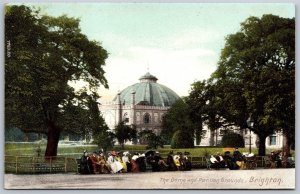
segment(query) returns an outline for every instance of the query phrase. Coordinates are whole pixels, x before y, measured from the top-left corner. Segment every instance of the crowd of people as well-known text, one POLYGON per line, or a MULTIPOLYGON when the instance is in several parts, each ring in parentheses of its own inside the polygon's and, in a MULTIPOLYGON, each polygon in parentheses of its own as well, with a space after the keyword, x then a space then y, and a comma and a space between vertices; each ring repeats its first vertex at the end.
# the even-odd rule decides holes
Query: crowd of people
MULTIPOLYGON (((235 149, 232 155, 231 155, 229 151, 226 151, 223 156, 218 153, 215 155, 211 155, 209 159, 209 167, 217 169, 223 168, 227 168, 231 170, 244 169, 251 169, 257 167, 257 165, 255 161, 255 157, 253 153, 247 154, 249 153, 246 153, 242 154, 237 147, 235 149)), ((280 168, 284 166, 287 167, 294 167, 294 162, 292 159, 292 157, 288 157, 288 161, 284 161, 284 153, 280 150, 276 151, 272 151, 270 155, 268 157, 265 162, 265 167, 270 168, 280 168), (284 165, 282 164, 287 163, 284 165)))
POLYGON ((246 169, 246 162, 252 162, 253 160, 254 154, 242 154, 239 150, 238 148, 235 148, 233 153, 231 156, 230 151, 226 151, 222 157, 219 152, 215 155, 211 155, 209 160, 210 166, 209 164, 209 168, 211 167, 217 169, 223 168, 227 168, 231 170, 244 169, 246 169))
MULTIPOLYGON (((151 150, 144 153, 138 153, 136 152, 132 154, 127 151, 121 153, 116 151, 107 152, 106 154, 101 150, 98 152, 89 153, 85 150, 80 160, 80 167, 79 172, 82 174, 106 174, 110 173, 143 172, 150 170, 154 172, 163 171, 175 171, 192 170, 192 164, 188 157, 189 153, 187 152, 178 152, 175 154, 171 150, 164 161, 160 153, 154 150, 151 150)), ((227 168, 231 170, 246 169, 256 168, 257 164, 253 153, 247 154, 242 154, 237 147, 235 148, 232 154, 227 150, 222 156, 219 152, 207 158, 207 169, 215 168, 213 169, 227 168)), ((269 168, 279 168, 283 166, 282 153, 273 151, 269 157, 270 164, 269 168)), ((287 163, 291 164, 293 163, 289 162, 287 163)))
POLYGON ((102 149, 98 152, 89 153, 85 150, 80 160, 80 167, 79 172, 82 174, 107 174, 109 173, 144 172, 148 169, 147 166, 154 172, 163 171, 187 170, 191 170, 192 165, 187 156, 188 153, 178 153, 174 155, 172 151, 168 154, 166 162, 164 161, 159 152, 153 150, 143 153, 135 153, 131 154, 127 151, 121 153, 116 151, 112 151, 105 154, 102 149))

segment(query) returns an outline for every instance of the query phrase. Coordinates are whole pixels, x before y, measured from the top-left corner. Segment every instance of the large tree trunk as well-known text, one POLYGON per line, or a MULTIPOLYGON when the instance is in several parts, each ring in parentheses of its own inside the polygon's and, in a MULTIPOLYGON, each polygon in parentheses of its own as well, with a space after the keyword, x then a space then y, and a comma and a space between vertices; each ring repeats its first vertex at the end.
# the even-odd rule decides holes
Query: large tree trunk
POLYGON ((282 152, 283 150, 282 156, 283 158, 282 159, 283 167, 286 167, 284 168, 288 167, 288 158, 290 154, 291 138, 290 140, 289 134, 286 133, 288 132, 283 131, 283 136, 284 140, 283 143, 283 148, 282 152))
POLYGON ((259 139, 259 148, 258 155, 261 156, 265 156, 266 148, 265 144, 266 140, 266 136, 264 135, 258 135, 259 139))
POLYGON ((201 129, 197 128, 195 131, 196 141, 196 145, 199 145, 201 141, 201 129))
POLYGON ((50 157, 57 156, 57 150, 60 134, 60 128, 55 125, 54 122, 50 121, 48 125, 49 126, 49 130, 47 135, 48 135, 47 147, 45 153, 45 157, 50 157))

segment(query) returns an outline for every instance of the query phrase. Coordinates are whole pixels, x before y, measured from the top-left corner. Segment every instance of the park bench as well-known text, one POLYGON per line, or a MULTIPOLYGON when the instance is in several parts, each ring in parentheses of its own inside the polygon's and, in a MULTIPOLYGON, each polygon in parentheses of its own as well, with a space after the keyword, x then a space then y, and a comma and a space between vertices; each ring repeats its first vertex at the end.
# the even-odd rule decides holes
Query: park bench
POLYGON ((246 169, 253 169, 257 168, 257 157, 255 156, 251 156, 253 157, 245 157, 245 165, 246 169))
POLYGON ((206 162, 205 157, 199 156, 201 157, 188 157, 192 164, 192 168, 201 168, 206 167, 206 162))

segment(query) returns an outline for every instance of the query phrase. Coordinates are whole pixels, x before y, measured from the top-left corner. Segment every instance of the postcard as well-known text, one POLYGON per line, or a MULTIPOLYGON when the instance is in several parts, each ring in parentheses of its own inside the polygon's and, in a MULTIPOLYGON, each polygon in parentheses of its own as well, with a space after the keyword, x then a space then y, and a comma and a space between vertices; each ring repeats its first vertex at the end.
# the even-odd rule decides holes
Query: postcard
POLYGON ((295 5, 287 3, 266 4, 258 3, 128 3, 10 3, 5 5, 5 162, 4 189, 295 189, 295 5))

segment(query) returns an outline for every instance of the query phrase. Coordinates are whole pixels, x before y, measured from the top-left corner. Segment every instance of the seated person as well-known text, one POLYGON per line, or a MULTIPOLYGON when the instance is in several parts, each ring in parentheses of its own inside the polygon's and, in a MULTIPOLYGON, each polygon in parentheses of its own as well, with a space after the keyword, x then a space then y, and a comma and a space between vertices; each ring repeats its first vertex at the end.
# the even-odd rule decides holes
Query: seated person
POLYGON ((107 174, 111 172, 112 170, 109 164, 107 163, 104 155, 103 152, 99 152, 98 159, 99 169, 99 173, 102 174, 107 174))
POLYGON ((240 169, 244 169, 245 167, 245 162, 243 161, 245 161, 244 157, 238 149, 236 146, 234 153, 233 154, 233 161, 237 164, 240 169))
POLYGON ((235 161, 234 160, 232 156, 231 156, 229 151, 227 151, 224 153, 224 157, 223 158, 225 163, 225 167, 227 167, 231 170, 235 170, 239 168, 235 161))
POLYGON ((274 151, 272 151, 270 156, 270 160, 271 164, 270 168, 278 168, 282 166, 281 160, 279 156, 279 155, 278 151, 276 154, 274 151))
POLYGON ((90 158, 92 165, 92 172, 95 174, 99 172, 99 168, 100 166, 98 162, 98 157, 96 152, 92 152, 94 153, 90 156, 90 158))
POLYGON ((84 150, 83 154, 80 160, 80 173, 83 174, 90 174, 92 172, 90 167, 91 167, 89 158, 88 154, 86 150, 84 150))
POLYGON ((173 170, 177 170, 177 168, 174 161, 173 156, 173 151, 170 151, 167 157, 167 162, 166 162, 168 166, 168 170, 173 171, 173 170))
POLYGON ((178 155, 174 155, 173 158, 174 164, 175 162, 176 170, 179 170, 180 168, 180 160, 179 162, 180 156, 178 155))
POLYGON ((121 171, 123 168, 122 164, 118 161, 116 157, 117 153, 114 151, 112 151, 109 156, 107 160, 108 164, 111 166, 112 172, 113 173, 117 173, 121 172, 121 171))
POLYGON ((146 159, 145 154, 139 154, 138 159, 137 157, 136 162, 138 165, 139 171, 141 172, 145 172, 146 170, 146 159))
POLYGON ((126 164, 127 172, 131 172, 131 163, 129 157, 129 152, 127 151, 125 152, 123 152, 122 160, 124 164, 125 163, 126 164))
POLYGON ((154 169, 151 170, 159 171, 167 169, 168 166, 162 158, 159 152, 156 152, 153 157, 154 161, 155 161, 154 165, 154 169))
POLYGON ((131 162, 130 160, 131 164, 131 172, 139 172, 139 167, 137 161, 136 161, 139 157, 138 153, 134 153, 134 155, 132 157, 131 162))
POLYGON ((238 161, 243 161, 243 156, 240 151, 239 151, 237 147, 236 147, 234 152, 233 153, 233 159, 235 162, 238 161))
POLYGON ((185 152, 180 154, 180 160, 179 158, 181 166, 181 170, 191 170, 192 168, 192 164, 187 155, 191 154, 189 152, 185 152))
POLYGON ((211 164, 211 168, 212 167, 216 169, 219 169, 220 167, 220 163, 216 158, 214 155, 211 155, 210 160, 211 164))
POLYGON ((123 173, 127 172, 127 166, 125 162, 124 163, 121 157, 119 152, 117 152, 117 154, 115 158, 116 158, 116 162, 117 160, 122 166, 123 167, 122 170, 123 173))
POLYGON ((215 157, 218 162, 219 162, 219 166, 220 168, 224 168, 225 166, 225 162, 222 156, 218 151, 216 156, 217 157, 215 157))

